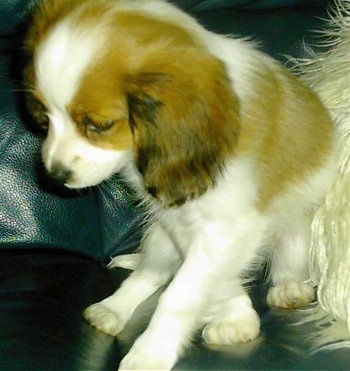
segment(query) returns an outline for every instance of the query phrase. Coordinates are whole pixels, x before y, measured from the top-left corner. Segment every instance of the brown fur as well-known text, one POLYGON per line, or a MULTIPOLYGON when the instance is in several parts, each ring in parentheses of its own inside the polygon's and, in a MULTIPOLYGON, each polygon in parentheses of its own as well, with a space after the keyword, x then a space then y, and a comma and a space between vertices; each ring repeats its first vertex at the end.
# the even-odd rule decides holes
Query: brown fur
POLYGON ((257 177, 260 181, 260 190, 257 201, 259 209, 263 210, 288 187, 306 180, 313 170, 324 164, 333 149, 334 128, 327 110, 323 107, 315 93, 310 89, 304 86, 292 75, 275 65, 275 69, 256 76, 255 90, 246 113, 242 113, 242 127, 237 152, 242 155, 249 154, 254 157, 259 165, 259 173, 257 177))
POLYGON ((135 148, 138 168, 144 176, 146 188, 155 196, 167 204, 178 204, 199 196, 214 184, 228 157, 233 156, 239 131, 239 107, 238 102, 231 89, 223 64, 213 57, 196 49, 186 49, 167 52, 162 55, 158 54, 156 60, 149 62, 148 68, 162 74, 154 81, 146 82, 139 78, 135 78, 128 92, 131 102, 131 114, 135 135, 135 148))

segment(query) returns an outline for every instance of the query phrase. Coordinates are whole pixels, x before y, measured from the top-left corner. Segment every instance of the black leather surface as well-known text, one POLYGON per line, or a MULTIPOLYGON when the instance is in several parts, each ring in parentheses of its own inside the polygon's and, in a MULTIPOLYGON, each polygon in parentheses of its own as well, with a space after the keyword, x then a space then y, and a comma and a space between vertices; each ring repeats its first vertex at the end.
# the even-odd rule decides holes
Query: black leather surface
POLYGON ((92 329, 84 320, 81 313, 84 307, 92 302, 110 294, 121 278, 107 272, 96 262, 84 258, 67 255, 61 252, 44 253, 36 252, 20 255, 12 251, 8 253, 1 251, 0 256, 0 370, 41 370, 45 371, 58 370, 110 370, 115 369, 120 357, 118 343, 112 338, 99 333, 92 329))

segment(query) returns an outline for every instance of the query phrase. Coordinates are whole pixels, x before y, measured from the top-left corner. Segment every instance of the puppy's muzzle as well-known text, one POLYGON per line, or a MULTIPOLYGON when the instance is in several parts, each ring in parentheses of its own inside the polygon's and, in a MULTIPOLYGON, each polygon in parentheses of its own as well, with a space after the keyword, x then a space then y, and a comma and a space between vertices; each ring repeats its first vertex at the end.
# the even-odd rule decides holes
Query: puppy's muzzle
POLYGON ((55 184, 60 185, 65 185, 70 180, 72 176, 72 172, 64 166, 63 165, 58 163, 59 164, 54 164, 51 169, 47 171, 47 175, 55 184))

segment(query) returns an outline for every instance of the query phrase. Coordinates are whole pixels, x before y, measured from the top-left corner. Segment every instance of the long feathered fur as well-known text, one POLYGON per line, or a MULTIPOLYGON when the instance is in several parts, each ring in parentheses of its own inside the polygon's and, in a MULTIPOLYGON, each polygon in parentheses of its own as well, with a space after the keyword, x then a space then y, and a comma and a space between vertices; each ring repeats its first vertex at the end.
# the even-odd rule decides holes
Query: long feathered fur
POLYGON ((315 53, 314 58, 297 62, 297 68, 303 80, 317 92, 332 115, 339 134, 338 173, 334 183, 328 192, 325 201, 315 214, 312 226, 312 244, 310 252, 310 272, 312 283, 317 287, 317 304, 310 312, 310 320, 315 321, 318 328, 312 339, 317 349, 324 348, 350 347, 350 0, 336 0, 335 6, 330 12, 330 18, 327 22, 325 30, 320 32, 322 40, 319 52, 315 53))

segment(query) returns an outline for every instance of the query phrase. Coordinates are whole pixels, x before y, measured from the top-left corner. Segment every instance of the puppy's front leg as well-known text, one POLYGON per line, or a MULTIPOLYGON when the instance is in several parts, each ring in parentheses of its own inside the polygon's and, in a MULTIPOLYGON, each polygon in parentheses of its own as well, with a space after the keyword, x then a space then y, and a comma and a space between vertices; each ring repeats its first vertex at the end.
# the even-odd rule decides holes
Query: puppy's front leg
POLYGON ((146 331, 138 338, 129 352, 122 361, 119 370, 136 370, 140 369, 149 370, 154 369, 168 370, 173 367, 182 351, 190 340, 193 332, 199 328, 202 323, 203 313, 209 302, 212 293, 221 278, 221 272, 222 264, 214 263, 209 255, 203 251, 203 246, 198 246, 191 250, 172 282, 161 297, 156 310, 146 331))
POLYGON ((178 265, 179 257, 171 239, 158 223, 154 223, 148 230, 142 245, 143 247, 143 253, 138 257, 137 265, 135 271, 123 282, 121 287, 113 294, 107 298, 90 306, 84 311, 84 315, 88 322, 101 331, 112 336, 116 336, 124 327, 137 307, 160 287, 166 284, 171 278, 178 265))
POLYGON ((192 332, 197 326, 196 319, 201 318, 200 314, 200 310, 207 298, 203 291, 207 291, 205 288, 208 280, 205 267, 208 263, 194 257, 186 260, 183 265, 170 285, 161 297, 156 310, 147 329, 136 341, 129 352, 122 361, 119 368, 121 370, 137 370, 141 369, 148 370, 170 370, 176 362, 181 351, 190 339, 192 332))

